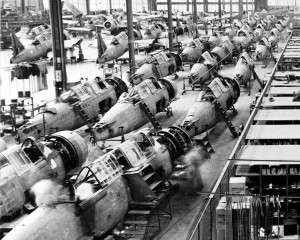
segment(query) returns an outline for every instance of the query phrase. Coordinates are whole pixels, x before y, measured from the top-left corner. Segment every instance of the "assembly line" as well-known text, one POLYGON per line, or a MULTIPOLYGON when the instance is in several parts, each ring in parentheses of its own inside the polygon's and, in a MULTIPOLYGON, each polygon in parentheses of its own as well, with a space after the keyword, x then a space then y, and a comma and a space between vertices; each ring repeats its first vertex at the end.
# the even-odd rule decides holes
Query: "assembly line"
MULTIPOLYGON (((73 56, 74 47, 78 47, 78 58, 66 66, 69 77, 66 85, 59 89, 60 95, 39 103, 46 95, 33 96, 32 109, 22 123, 12 135, 2 134, 0 142, 0 235, 4 240, 58 239, 190 239, 206 201, 237 139, 242 132, 249 115, 249 105, 268 83, 263 79, 277 61, 275 56, 279 54, 286 39, 291 39, 293 13, 279 10, 264 15, 257 13, 226 25, 223 18, 218 18, 223 27, 217 28, 217 17, 199 13, 196 30, 189 15, 176 16, 171 35, 165 13, 137 15, 132 40, 127 25, 125 13, 116 13, 110 16, 98 15, 84 22, 83 13, 65 2, 65 7, 70 9, 78 27, 69 24, 64 31, 64 45, 73 56), (93 40, 75 36, 79 32, 85 34, 95 30, 93 40), (97 50, 89 47, 92 41, 97 41, 97 50), (216 24, 207 31, 208 21, 216 24), (135 43, 138 49, 130 49, 130 43, 135 43), (132 53, 136 64, 132 67, 132 53), (173 44, 161 42, 169 39, 173 44), (141 26, 143 20, 150 24, 141 26)), ((12 48, 9 68, 17 68, 43 60, 52 49, 51 31, 48 27, 35 30, 36 35, 11 33, 12 48), (27 46, 22 44, 22 38, 28 40, 29 35, 31 43, 27 46)), ((269 91, 270 104, 280 98, 294 96, 298 88, 288 89, 280 83, 269 91)), ((54 70, 51 76, 57 80, 57 62, 48 58, 49 68, 54 70)), ((253 128, 247 139, 265 133, 253 128)), ((209 228, 206 221, 201 227, 203 236, 209 228)), ((2 89, 12 80, 2 78, 2 89)), ((265 121, 257 117, 256 121, 265 121)), ((278 148, 275 153, 280 154, 278 148)))

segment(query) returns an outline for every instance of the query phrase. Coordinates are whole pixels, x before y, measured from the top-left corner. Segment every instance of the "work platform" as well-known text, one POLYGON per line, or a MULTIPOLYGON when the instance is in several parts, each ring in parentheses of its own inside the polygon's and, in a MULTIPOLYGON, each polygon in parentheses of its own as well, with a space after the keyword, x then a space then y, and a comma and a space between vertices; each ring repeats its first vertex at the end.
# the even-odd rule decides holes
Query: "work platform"
POLYGON ((271 109, 269 110, 263 109, 259 111, 258 111, 255 117, 254 116, 254 121, 272 121, 270 122, 277 121, 300 121, 300 110, 294 109, 271 109))
MULTIPOLYGON (((226 216, 234 215, 233 207, 228 211, 229 204, 223 208, 217 203, 223 195, 227 201, 232 201, 240 205, 244 197, 249 196, 254 201, 260 200, 262 209, 267 209, 267 204, 271 196, 275 196, 276 201, 273 212, 269 213, 272 220, 270 234, 255 229, 254 222, 250 225, 253 229, 252 234, 246 235, 259 239, 298 239, 298 227, 300 203, 299 198, 300 182, 298 182, 300 173, 300 101, 298 101, 300 89, 300 73, 298 65, 300 60, 298 53, 300 49, 300 42, 294 42, 299 40, 293 33, 289 38, 282 51, 278 56, 278 60, 272 72, 265 77, 264 81, 266 85, 255 102, 255 106, 251 110, 251 114, 243 131, 230 156, 226 165, 223 169, 203 212, 203 214, 198 226, 205 225, 205 221, 216 222, 216 230, 210 235, 214 239, 226 239, 226 233, 231 229, 234 233, 236 225, 229 222, 226 216), (239 185, 232 185, 234 177, 240 180, 239 185), (222 222, 222 210, 224 210, 225 217, 222 222), (290 41, 297 45, 289 45, 290 41)), ((240 221, 244 220, 248 210, 253 209, 253 205, 249 207, 241 207, 239 213, 244 215, 235 215, 235 220, 240 221)), ((296 36, 300 33, 296 32, 296 36)))

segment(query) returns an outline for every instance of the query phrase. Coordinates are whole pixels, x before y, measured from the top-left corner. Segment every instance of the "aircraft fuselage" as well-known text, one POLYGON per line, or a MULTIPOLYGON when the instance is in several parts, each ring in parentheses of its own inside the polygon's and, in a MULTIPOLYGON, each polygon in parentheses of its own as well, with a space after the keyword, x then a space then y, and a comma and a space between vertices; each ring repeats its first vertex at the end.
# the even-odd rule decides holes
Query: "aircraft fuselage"
POLYGON ((23 62, 30 62, 37 59, 45 57, 47 57, 47 53, 51 51, 52 49, 52 40, 48 40, 38 45, 30 45, 26 47, 17 55, 11 58, 10 62, 11 64, 15 64, 23 62))

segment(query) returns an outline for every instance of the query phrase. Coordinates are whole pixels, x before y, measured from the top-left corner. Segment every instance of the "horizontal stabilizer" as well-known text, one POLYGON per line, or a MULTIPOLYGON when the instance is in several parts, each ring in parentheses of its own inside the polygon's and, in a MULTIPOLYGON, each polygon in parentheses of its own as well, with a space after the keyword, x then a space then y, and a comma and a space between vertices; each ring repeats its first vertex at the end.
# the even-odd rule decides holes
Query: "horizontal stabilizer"
POLYGON ((98 53, 98 57, 101 58, 101 57, 104 53, 106 51, 107 47, 101 35, 101 33, 98 33, 97 36, 97 41, 98 53))
POLYGON ((13 50, 13 56, 17 56, 24 48, 24 47, 20 41, 16 36, 14 33, 11 33, 12 48, 13 50))

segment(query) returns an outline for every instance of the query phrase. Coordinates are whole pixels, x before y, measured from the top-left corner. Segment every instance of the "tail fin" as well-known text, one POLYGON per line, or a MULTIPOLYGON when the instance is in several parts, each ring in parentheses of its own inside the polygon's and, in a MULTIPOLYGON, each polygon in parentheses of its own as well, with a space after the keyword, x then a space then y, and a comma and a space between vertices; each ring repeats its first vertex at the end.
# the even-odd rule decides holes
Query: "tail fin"
POLYGON ((13 56, 17 56, 24 48, 24 47, 20 41, 16 36, 14 33, 11 33, 12 48, 13 50, 13 56))
POLYGON ((97 36, 97 40, 98 54, 99 59, 103 54, 107 48, 107 47, 101 35, 101 33, 98 33, 97 36))

